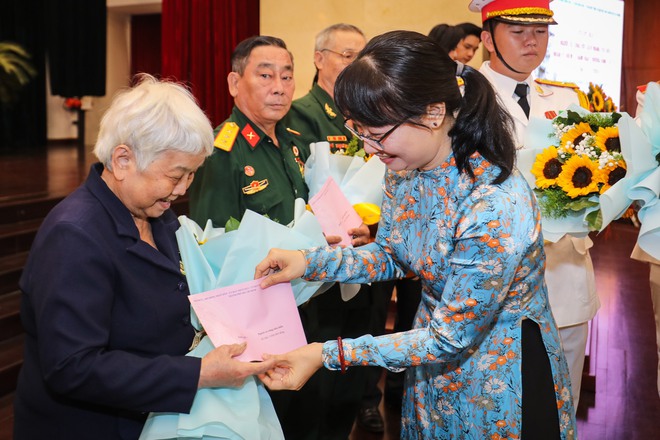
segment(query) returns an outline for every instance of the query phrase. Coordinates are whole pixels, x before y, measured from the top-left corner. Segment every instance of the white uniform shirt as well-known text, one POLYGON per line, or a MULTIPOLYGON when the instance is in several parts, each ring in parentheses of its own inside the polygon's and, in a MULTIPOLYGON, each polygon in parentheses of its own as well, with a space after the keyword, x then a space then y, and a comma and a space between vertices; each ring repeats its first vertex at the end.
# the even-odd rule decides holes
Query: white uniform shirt
MULTIPOLYGON (((546 243, 546 281, 551 309, 559 328, 584 323, 594 317, 600 305, 596 292, 593 266, 588 250, 593 244, 589 238, 577 238, 565 236, 556 243, 546 243)), ((546 112, 563 110, 574 104, 579 105, 578 95, 572 88, 537 84, 530 75, 524 82, 530 85, 528 99, 530 106, 530 117, 546 118, 546 112)), ((518 97, 513 93, 519 81, 493 71, 490 66, 490 61, 485 61, 479 70, 491 83, 497 92, 500 103, 509 111, 515 122, 516 144, 518 148, 524 148, 525 133, 529 122, 524 112, 518 103, 518 97)))

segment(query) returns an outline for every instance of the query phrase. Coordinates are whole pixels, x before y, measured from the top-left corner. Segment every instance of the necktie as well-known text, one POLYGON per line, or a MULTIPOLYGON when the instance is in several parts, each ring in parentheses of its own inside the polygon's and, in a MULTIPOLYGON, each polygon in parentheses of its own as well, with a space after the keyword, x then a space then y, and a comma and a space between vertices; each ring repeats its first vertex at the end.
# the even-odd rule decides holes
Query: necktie
POLYGON ((514 92, 519 98, 517 102, 523 110, 528 119, 529 118, 530 108, 529 103, 527 99, 527 95, 528 85, 524 83, 517 84, 514 92))

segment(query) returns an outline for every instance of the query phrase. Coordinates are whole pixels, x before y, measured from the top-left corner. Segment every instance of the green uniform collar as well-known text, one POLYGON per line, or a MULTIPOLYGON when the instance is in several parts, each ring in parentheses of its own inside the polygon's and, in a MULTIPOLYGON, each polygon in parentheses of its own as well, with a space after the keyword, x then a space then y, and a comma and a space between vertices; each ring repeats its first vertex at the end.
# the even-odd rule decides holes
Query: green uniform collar
POLYGON ((310 91, 310 93, 319 104, 324 111, 324 113, 329 120, 334 120, 338 118, 340 121, 344 121, 342 116, 337 109, 334 101, 331 96, 316 83, 315 83, 310 91))
MULTIPOLYGON (((262 142, 267 142, 272 139, 267 135, 241 111, 238 107, 234 106, 229 120, 234 121, 239 127, 239 131, 238 135, 244 138, 251 147, 253 149, 257 148, 262 142)), ((291 136, 285 125, 282 121, 278 121, 275 128, 278 144, 286 143, 291 145, 291 136)))

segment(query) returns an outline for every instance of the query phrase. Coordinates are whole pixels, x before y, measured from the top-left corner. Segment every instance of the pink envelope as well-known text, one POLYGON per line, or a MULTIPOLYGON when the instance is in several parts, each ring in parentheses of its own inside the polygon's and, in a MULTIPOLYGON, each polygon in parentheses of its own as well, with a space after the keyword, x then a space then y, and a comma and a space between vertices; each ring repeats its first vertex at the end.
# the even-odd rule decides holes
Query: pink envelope
POLYGON ((246 351, 235 358, 242 361, 261 361, 263 353, 276 354, 285 353, 307 344, 290 283, 278 284, 263 290, 259 285, 262 279, 258 279, 197 294, 189 295, 189 299, 196 314, 211 340, 216 347, 221 345, 247 342, 246 351))
POLYGON ((351 238, 348 234, 348 230, 359 227, 363 222, 357 213, 332 177, 329 177, 323 187, 308 201, 321 226, 323 231, 326 236, 339 236, 343 239, 338 245, 351 246, 351 238))

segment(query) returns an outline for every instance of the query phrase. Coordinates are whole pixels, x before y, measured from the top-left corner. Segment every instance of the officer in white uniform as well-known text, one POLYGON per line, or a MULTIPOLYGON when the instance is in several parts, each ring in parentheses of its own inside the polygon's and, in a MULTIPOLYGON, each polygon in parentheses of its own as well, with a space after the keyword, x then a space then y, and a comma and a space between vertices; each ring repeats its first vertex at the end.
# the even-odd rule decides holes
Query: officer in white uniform
MULTIPOLYGON (((548 25, 556 23, 549 8, 550 0, 472 0, 469 6, 470 10, 482 13, 483 28, 482 42, 491 55, 490 61, 484 62, 480 70, 494 86, 502 103, 514 118, 518 148, 524 148, 525 134, 530 118, 553 118, 557 111, 565 109, 571 104, 581 104, 576 85, 534 79, 531 74, 541 63, 545 57, 548 41, 548 25), (522 102, 520 95, 524 96, 526 103, 522 102)), ((595 315, 600 305, 596 292, 593 267, 588 250, 593 244, 589 238, 577 238, 565 236, 556 243, 546 242, 546 281, 551 309, 556 320, 570 371, 575 409, 578 405, 588 332, 588 323, 595 315)))

